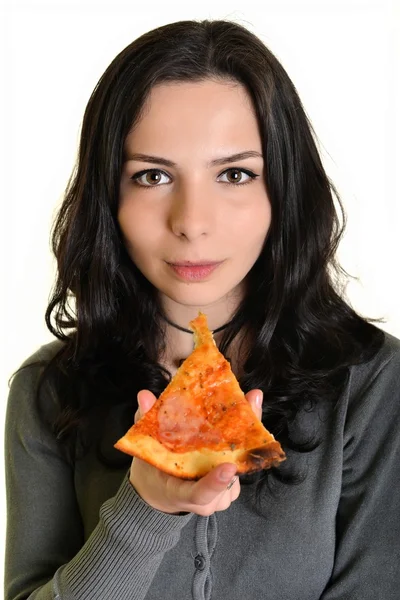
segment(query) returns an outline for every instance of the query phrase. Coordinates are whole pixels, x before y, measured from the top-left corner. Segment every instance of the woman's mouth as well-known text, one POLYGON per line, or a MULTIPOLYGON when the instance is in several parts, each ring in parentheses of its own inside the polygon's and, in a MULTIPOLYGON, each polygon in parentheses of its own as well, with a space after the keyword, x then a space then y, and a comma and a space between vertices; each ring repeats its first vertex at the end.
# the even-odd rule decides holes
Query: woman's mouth
POLYGON ((199 281, 205 279, 222 264, 223 261, 215 262, 205 261, 197 262, 181 261, 183 262, 167 263, 179 278, 188 281, 199 281))

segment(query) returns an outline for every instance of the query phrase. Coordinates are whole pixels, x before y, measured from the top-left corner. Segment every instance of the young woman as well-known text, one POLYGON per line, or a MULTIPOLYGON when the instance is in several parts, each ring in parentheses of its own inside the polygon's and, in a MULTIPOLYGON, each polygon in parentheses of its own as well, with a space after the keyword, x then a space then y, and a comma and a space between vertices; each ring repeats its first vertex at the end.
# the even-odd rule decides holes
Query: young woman
POLYGON ((58 278, 46 315, 48 327, 57 338, 27 360, 12 380, 6 424, 8 515, 5 597, 10 600, 187 599, 362 600, 397 599, 400 582, 400 494, 396 486, 400 476, 400 342, 355 313, 340 295, 335 254, 342 230, 334 205, 335 190, 324 171, 310 126, 293 84, 275 57, 253 34, 237 24, 221 21, 183 21, 159 28, 138 38, 115 58, 95 87, 84 116, 77 168, 71 178, 53 232, 53 247, 58 263, 58 278), (223 464, 197 482, 178 480, 115 450, 113 445, 152 404, 193 346, 188 324, 200 311, 206 313, 220 350, 227 356, 255 413, 283 445, 288 459, 271 471, 235 478, 235 465, 223 464))

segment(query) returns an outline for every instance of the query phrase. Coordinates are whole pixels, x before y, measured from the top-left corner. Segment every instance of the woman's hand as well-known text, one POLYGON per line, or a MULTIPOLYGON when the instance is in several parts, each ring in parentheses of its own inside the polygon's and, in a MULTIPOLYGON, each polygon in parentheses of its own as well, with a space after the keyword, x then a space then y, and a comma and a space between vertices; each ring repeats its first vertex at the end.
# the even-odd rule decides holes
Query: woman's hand
MULTIPOLYGON (((165 513, 178 514, 185 512, 191 512, 203 516, 209 516, 215 512, 227 509, 233 501, 237 499, 240 493, 240 485, 238 477, 235 477, 236 466, 231 463, 220 464, 206 475, 197 481, 188 481, 166 474, 155 467, 140 459, 134 458, 132 462, 130 473, 130 482, 143 500, 154 508, 165 513)), ((138 395, 139 408, 135 416, 135 423, 151 408, 157 399, 149 390, 141 390, 138 395)), ((262 390, 251 390, 246 397, 257 417, 261 420, 262 390)))

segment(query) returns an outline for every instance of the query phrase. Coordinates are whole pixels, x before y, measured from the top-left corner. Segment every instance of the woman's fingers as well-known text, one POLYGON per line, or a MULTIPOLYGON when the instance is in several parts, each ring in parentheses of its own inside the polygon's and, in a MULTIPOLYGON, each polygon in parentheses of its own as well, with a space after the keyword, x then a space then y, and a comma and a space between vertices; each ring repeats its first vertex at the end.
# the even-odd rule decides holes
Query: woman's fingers
POLYGON ((137 399, 138 397, 138 403, 140 408, 141 414, 144 414, 149 411, 157 399, 155 396, 151 391, 147 390, 141 390, 138 394, 137 399))
POLYGON ((172 514, 178 514, 182 512, 191 512, 203 516, 208 516, 215 512, 227 509, 230 505, 240 495, 240 485, 239 478, 234 475, 237 466, 228 462, 220 465, 197 482, 184 480, 168 475, 140 459, 134 458, 131 467, 131 483, 143 500, 157 510, 172 514), (224 472, 224 478, 220 472, 224 472))
POLYGON ((135 414, 134 423, 136 423, 145 413, 149 411, 157 399, 153 393, 148 390, 140 390, 137 396, 138 402, 139 407, 135 414))
POLYGON ((194 513, 203 516, 208 516, 217 511, 226 510, 233 501, 237 499, 240 493, 240 485, 239 478, 235 475, 236 471, 236 465, 229 463, 225 463, 220 465, 196 482, 170 480, 172 487, 177 484, 175 489, 170 489, 171 496, 178 500, 181 511, 194 513))
POLYGON ((206 475, 196 482, 194 486, 190 489, 190 494, 187 500, 190 504, 201 505, 207 505, 214 501, 218 495, 231 490, 232 486, 227 490, 228 487, 231 483, 236 473, 237 468, 235 464, 229 463, 223 463, 211 471, 206 475))
POLYGON ((246 398, 250 404, 254 413, 255 413, 260 421, 262 417, 262 411, 263 393, 261 389, 255 389, 250 391, 246 394, 246 398))

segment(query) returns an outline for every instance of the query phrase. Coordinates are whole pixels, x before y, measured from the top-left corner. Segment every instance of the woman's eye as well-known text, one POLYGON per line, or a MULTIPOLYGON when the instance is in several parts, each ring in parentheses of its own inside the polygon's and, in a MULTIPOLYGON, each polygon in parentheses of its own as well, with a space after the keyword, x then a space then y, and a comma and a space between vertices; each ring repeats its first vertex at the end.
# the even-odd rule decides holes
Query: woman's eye
MULTIPOLYGON (((131 179, 135 184, 144 187, 156 187, 170 182, 170 177, 164 172, 158 169, 146 169, 148 170, 143 170, 133 175, 131 179), (163 180, 163 176, 167 180, 163 180)), ((241 168, 231 168, 226 170, 217 178, 224 183, 238 186, 248 183, 259 176, 249 170, 241 168), (220 179, 226 176, 226 179, 220 179)))
POLYGON ((219 177, 226 176, 229 178, 223 182, 226 183, 236 185, 242 185, 246 183, 249 183, 258 176, 251 171, 245 169, 239 168, 230 168, 223 172, 219 177))
POLYGON ((167 183, 170 179, 168 175, 162 171, 157 169, 151 169, 147 170, 141 171, 132 176, 131 179, 136 184, 140 185, 144 187, 154 187, 158 186, 161 182, 162 184, 167 183), (168 181, 162 181, 162 177, 167 177, 168 181))

